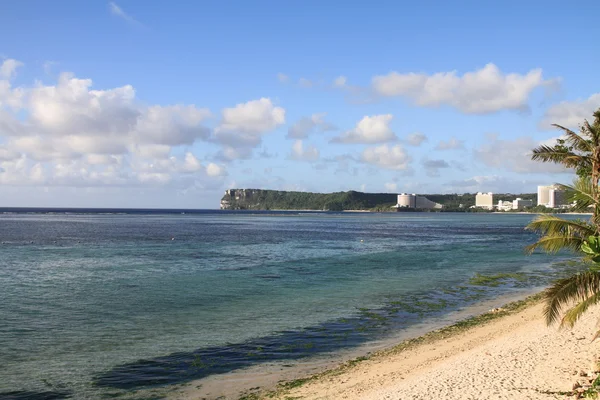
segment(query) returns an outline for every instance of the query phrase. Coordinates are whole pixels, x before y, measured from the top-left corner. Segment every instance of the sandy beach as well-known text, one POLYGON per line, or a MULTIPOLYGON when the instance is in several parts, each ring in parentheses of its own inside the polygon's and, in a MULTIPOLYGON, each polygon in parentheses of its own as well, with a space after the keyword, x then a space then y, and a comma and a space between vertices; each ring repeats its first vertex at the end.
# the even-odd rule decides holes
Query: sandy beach
MULTIPOLYGON (((600 307, 592 308, 572 330, 559 330, 555 327, 547 327, 542 317, 542 304, 534 302, 523 309, 465 329, 443 329, 411 342, 377 353, 366 359, 301 380, 292 381, 273 392, 265 392, 265 387, 246 393, 246 399, 270 398, 281 399, 501 399, 555 399, 570 398, 564 393, 572 391, 575 381, 590 379, 579 375, 596 370, 600 347, 600 341, 591 342, 600 314, 600 307)), ((190 388, 180 398, 207 398, 203 396, 194 397, 194 390, 190 388)))
POLYGON ((542 318, 542 304, 537 304, 518 313, 501 318, 446 339, 441 339, 393 354, 384 355, 364 362, 338 376, 324 377, 287 392, 278 398, 297 397, 308 399, 549 399, 566 397, 562 392, 571 390, 581 371, 595 370, 600 342, 591 342, 600 314, 598 306, 588 313, 573 330, 559 330, 555 327, 547 327, 542 318))

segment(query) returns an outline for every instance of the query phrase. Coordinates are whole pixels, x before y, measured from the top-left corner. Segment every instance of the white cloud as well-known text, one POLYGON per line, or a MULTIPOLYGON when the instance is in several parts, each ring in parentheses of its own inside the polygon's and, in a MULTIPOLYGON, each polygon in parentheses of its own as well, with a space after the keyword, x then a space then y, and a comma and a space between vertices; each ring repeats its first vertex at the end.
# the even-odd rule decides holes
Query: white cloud
POLYGON ((198 142, 209 140, 209 131, 202 123, 211 116, 209 110, 191 105, 146 106, 136 99, 134 88, 130 85, 102 90, 92 88, 92 79, 80 79, 70 74, 61 74, 56 84, 46 85, 38 82, 30 87, 12 87, 7 80, 0 80, 0 143, 0 182, 6 185, 90 186, 135 186, 150 182, 180 185, 210 186, 209 181, 219 182, 226 173, 225 169, 215 164, 206 166, 188 149, 198 142), (181 157, 170 155, 176 148, 181 157))
POLYGON ((490 113, 502 110, 517 110, 521 111, 529 109, 528 102, 531 92, 539 86, 555 84, 556 81, 544 80, 541 69, 534 69, 523 75, 515 73, 507 74, 502 73, 496 65, 490 63, 478 70, 459 76, 456 71, 442 72, 429 75, 422 73, 404 73, 392 72, 386 75, 375 76, 372 80, 372 87, 375 93, 381 96, 395 97, 396 96, 409 98, 418 106, 434 107, 444 105, 452 106, 465 113, 472 114, 481 114, 490 113))
POLYGON ((5 59, 0 66, 0 78, 5 79, 11 79, 15 73, 17 68, 24 65, 23 64, 23 63, 13 59, 5 59))
POLYGON ((289 81, 289 77, 285 74, 281 73, 279 73, 278 72, 277 77, 279 81, 279 82, 283 83, 287 83, 289 81))
POLYGON ((162 144, 135 144, 129 148, 134 154, 138 155, 143 158, 166 158, 170 155, 172 148, 171 146, 162 144))
POLYGON ((383 115, 366 116, 358 122, 355 128, 342 134, 337 137, 332 139, 331 142, 336 143, 363 143, 370 144, 387 142, 397 140, 397 137, 389 125, 394 117, 390 114, 385 114, 383 115))
POLYGON ((410 156, 409 156, 401 145, 396 145, 391 147, 386 144, 368 148, 364 150, 361 156, 361 161, 383 168, 395 170, 404 170, 408 168, 411 160, 410 156))
POLYGON ((435 148, 437 150, 449 150, 464 149, 464 141, 456 139, 457 138, 452 137, 447 141, 443 141, 443 140, 438 143, 435 148))
POLYGON ((210 110, 191 106, 175 105, 173 106, 153 106, 146 109, 137 122, 137 138, 139 143, 158 143, 172 146, 186 144, 190 145, 199 139, 205 140, 209 137, 210 133, 209 129, 200 124, 211 116, 210 110))
POLYGON ((529 137, 522 137, 511 140, 500 140, 497 135, 488 135, 487 139, 487 143, 474 150, 475 158, 487 166, 497 168, 503 168, 518 173, 566 173, 570 171, 558 164, 550 163, 544 163, 531 160, 532 149, 544 143, 553 144, 557 139, 552 139, 542 142, 538 142, 529 137))
POLYGON ((273 104, 269 98, 262 98, 258 100, 254 100, 239 104, 231 108, 227 108, 222 111, 222 119, 220 124, 214 130, 213 140, 223 146, 223 150, 218 155, 219 159, 230 161, 238 159, 249 159, 252 155, 252 150, 261 144, 263 136, 285 123, 285 111, 282 107, 278 107, 273 104))
POLYGON ((222 149, 215 157, 220 160, 229 162, 229 161, 249 159, 252 157, 252 153, 253 149, 252 147, 235 147, 225 145, 222 149))
POLYGON ((225 168, 216 164, 212 163, 209 163, 206 167, 206 172, 208 176, 213 177, 217 177, 226 176, 227 172, 225 168))
POLYGON ((406 141, 409 145, 417 147, 421 145, 424 142, 428 140, 427 136, 425 134, 418 132, 411 134, 407 137, 406 141))
POLYGON ((4 146, 0 146, 0 161, 12 161, 21 158, 21 153, 11 150, 8 149, 4 146))
POLYGON ((111 13, 112 14, 120 18, 121 18, 129 23, 136 25, 141 25, 141 23, 132 17, 128 14, 124 12, 122 8, 115 3, 113 2, 109 2, 109 9, 111 13))
POLYGON ((593 120, 593 113, 600 108, 600 93, 592 94, 592 95, 588 98, 583 100, 568 102, 570 101, 564 101, 558 104, 551 106, 546 112, 540 125, 543 128, 550 128, 552 124, 558 124, 573 129, 578 128, 586 119, 591 123, 593 120))
POLYGON ((216 131, 232 131, 252 133, 261 133, 272 130, 285 122, 285 110, 280 107, 276 107, 269 98, 263 98, 238 104, 234 107, 222 110, 222 120, 216 131))
POLYGON ((296 140, 292 146, 292 152, 290 158, 295 160, 302 161, 311 161, 309 162, 318 161, 320 154, 319 150, 315 147, 311 145, 305 147, 302 140, 296 140))
POLYGON ((292 125, 288 130, 287 138, 296 139, 300 139, 307 138, 310 134, 318 132, 323 132, 335 130, 335 126, 329 123, 324 120, 326 113, 318 113, 313 115, 310 117, 303 117, 292 125))

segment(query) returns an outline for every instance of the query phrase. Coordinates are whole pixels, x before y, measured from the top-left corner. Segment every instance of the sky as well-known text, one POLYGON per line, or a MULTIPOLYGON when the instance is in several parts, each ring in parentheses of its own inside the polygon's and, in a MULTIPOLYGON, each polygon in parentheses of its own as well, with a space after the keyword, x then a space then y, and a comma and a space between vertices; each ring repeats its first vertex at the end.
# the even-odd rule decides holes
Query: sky
POLYGON ((574 175, 556 165, 531 162, 531 148, 555 141, 561 134, 552 123, 575 129, 600 106, 598 1, 527 1, 377 2, 355 1, 220 1, 172 2, 148 0, 82 1, 0 1, 0 152, 0 207, 82 207, 217 208, 226 188, 246 188, 327 192, 353 190, 382 193, 536 192, 538 184, 569 183, 574 175))

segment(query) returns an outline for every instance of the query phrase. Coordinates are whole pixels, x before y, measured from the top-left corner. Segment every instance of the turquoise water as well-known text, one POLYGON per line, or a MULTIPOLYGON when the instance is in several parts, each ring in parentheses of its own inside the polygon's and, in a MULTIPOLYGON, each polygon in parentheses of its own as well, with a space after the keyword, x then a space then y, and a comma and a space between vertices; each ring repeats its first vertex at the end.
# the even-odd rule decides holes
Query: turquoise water
POLYGON ((162 387, 273 360, 296 359, 356 346, 474 303, 514 291, 545 285, 550 278, 563 273, 568 264, 551 265, 568 256, 524 255, 522 247, 534 241, 536 236, 523 230, 532 215, 405 213, 383 214, 313 213, 293 215, 208 212, 198 215, 0 214, 0 398, 98 398, 131 393, 149 388, 162 387), (520 272, 519 279, 508 279, 493 287, 482 287, 468 283, 475 273, 493 274, 520 272))

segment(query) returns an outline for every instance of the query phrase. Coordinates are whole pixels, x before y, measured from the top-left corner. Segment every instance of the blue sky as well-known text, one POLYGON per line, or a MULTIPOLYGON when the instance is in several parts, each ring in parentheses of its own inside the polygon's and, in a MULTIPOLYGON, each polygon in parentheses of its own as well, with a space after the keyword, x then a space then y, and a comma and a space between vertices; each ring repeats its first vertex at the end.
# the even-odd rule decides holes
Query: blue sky
POLYGON ((557 1, 453 2, 296 2, 255 1, 251 2, 65 1, 23 1, 0 4, 0 107, 0 206, 68 206, 217 208, 224 189, 235 187, 328 192, 341 191, 444 193, 485 191, 504 192, 534 192, 538 184, 570 181, 573 177, 556 166, 531 163, 528 154, 531 148, 560 136, 548 123, 559 123, 574 128, 600 106, 597 41, 600 31, 595 20, 600 6, 594 1, 579 1, 576 6, 557 1))

